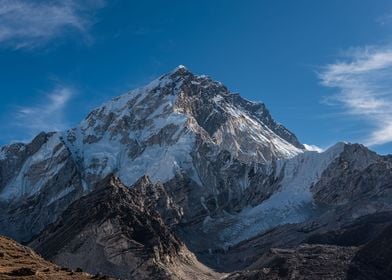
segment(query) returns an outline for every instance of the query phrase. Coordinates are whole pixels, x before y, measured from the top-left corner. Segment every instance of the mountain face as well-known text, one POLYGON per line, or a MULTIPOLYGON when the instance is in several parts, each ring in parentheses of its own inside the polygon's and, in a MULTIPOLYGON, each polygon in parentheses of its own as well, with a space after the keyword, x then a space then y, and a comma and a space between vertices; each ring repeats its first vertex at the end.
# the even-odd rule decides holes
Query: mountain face
POLYGON ((212 164, 223 151, 229 151, 231 157, 241 163, 266 162, 274 159, 291 157, 302 152, 303 148, 294 135, 282 126, 273 121, 268 111, 263 104, 249 102, 230 92, 223 85, 204 76, 195 76, 183 67, 161 77, 145 87, 129 93, 113 100, 94 110, 80 126, 70 131, 62 137, 80 165, 86 183, 99 179, 114 171, 126 185, 133 185, 142 175, 147 175, 155 182, 166 182, 179 173, 184 173, 201 186, 210 183, 206 167, 199 165, 201 159, 212 164))
MULTIPOLYGON (((0 149, 0 233, 30 244, 48 259, 73 268, 80 267, 92 273, 101 272, 119 278, 150 277, 166 279, 191 279, 192 273, 203 280, 237 276, 216 274, 203 265, 228 274, 236 270, 252 270, 249 280, 269 265, 270 254, 286 261, 285 270, 297 273, 295 267, 317 251, 322 259, 331 260, 327 265, 335 266, 333 256, 340 256, 346 260, 339 270, 326 275, 324 279, 333 279, 351 269, 348 265, 353 262, 359 248, 376 239, 388 224, 387 214, 392 210, 392 157, 380 156, 360 144, 339 143, 322 152, 309 151, 299 141, 296 136, 274 120, 264 104, 248 101, 229 91, 224 85, 206 76, 195 75, 181 66, 143 87, 116 98, 95 109, 75 128, 63 132, 41 133, 29 144, 11 144, 0 149), (357 242, 347 242, 348 236, 357 236, 357 242), (270 252, 271 247, 291 250, 270 252), (365 230, 369 235, 358 235, 365 230), (373 220, 381 220, 376 226, 373 220)), ((277 264, 272 270, 273 279, 284 279, 277 264)), ((318 259, 310 265, 316 267, 321 264, 318 259)), ((362 275, 363 270, 355 270, 362 275)))
POLYGON ((34 235, 38 233, 49 224, 55 221, 60 214, 66 209, 71 202, 85 193, 80 174, 69 150, 58 136, 58 133, 40 133, 30 144, 14 144, 1 148, 0 157, 0 223, 1 233, 21 241, 28 241, 34 235))
POLYGON ((153 199, 142 195, 137 188, 143 188, 150 183, 146 177, 139 180, 133 188, 128 189, 117 179, 112 176, 103 180, 93 192, 75 202, 63 213, 58 221, 50 226, 35 240, 30 245, 45 257, 60 265, 72 268, 82 267, 86 270, 93 273, 99 273, 124 279, 212 279, 215 274, 198 262, 192 253, 188 251, 185 245, 167 228, 158 214, 149 208, 153 199), (94 262, 89 256, 94 255, 94 262))
POLYGON ((71 202, 93 190, 95 184, 113 172, 129 187, 142 176, 147 175, 154 182, 170 182, 179 177, 188 182, 191 200, 183 207, 187 209, 184 214, 186 220, 203 219, 209 215, 224 211, 238 211, 250 203, 256 204, 272 193, 273 189, 254 191, 265 177, 261 176, 249 177, 262 165, 273 160, 288 158, 304 152, 304 148, 293 134, 272 119, 264 104, 251 102, 231 93, 222 84, 204 76, 196 76, 183 67, 179 67, 173 71, 159 78, 148 85, 117 98, 96 109, 77 127, 65 132, 41 134, 29 144, 15 144, 1 148, 0 156, 0 207, 5 210, 0 215, 0 224, 6 228, 3 233, 24 241, 39 233, 46 225, 55 221, 61 212, 65 210, 71 202), (31 229, 30 220, 36 221, 31 229))

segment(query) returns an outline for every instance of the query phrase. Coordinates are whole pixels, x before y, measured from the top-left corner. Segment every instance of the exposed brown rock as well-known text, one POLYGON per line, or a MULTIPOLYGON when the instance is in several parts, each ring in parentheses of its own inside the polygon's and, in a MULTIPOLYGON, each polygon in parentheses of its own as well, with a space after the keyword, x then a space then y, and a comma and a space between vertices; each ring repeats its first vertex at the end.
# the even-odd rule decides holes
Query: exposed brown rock
MULTIPOLYGON (((126 188, 117 178, 111 177, 102 182, 93 193, 81 198, 70 206, 56 223, 49 227, 30 245, 44 256, 58 264, 76 269, 78 267, 93 274, 99 273, 123 279, 214 279, 217 274, 200 264, 194 256, 185 246, 165 225, 157 212, 150 211, 146 201, 147 197, 143 197, 136 186, 131 189, 126 188)), ((138 183, 148 184, 148 178, 144 178, 138 183)))
MULTIPOLYGON (((35 279, 40 280, 48 280, 52 279, 67 280, 73 280, 71 279, 79 280, 94 279, 93 276, 86 273, 73 271, 69 269, 63 268, 56 265, 43 259, 30 248, 20 245, 15 241, 5 237, 0 236, 0 279, 4 280, 11 279, 31 280, 35 279)), ((106 277, 105 279, 110 279, 106 277)))

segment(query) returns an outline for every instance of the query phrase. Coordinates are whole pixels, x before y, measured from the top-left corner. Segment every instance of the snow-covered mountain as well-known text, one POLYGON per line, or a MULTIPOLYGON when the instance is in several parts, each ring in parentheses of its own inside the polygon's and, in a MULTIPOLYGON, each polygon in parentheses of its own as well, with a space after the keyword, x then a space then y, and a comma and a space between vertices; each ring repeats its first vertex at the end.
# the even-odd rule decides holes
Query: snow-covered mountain
MULTIPOLYGON (((334 193, 329 183, 333 180, 337 169, 345 168, 353 173, 343 174, 346 181, 351 179, 353 174, 360 174, 373 164, 385 162, 384 158, 351 144, 339 143, 324 152, 312 151, 300 143, 294 134, 273 119, 264 104, 246 100, 228 90, 223 84, 203 75, 194 75, 182 65, 145 86, 129 92, 106 103, 94 110, 75 128, 63 132, 41 133, 30 144, 13 144, 0 149, 0 233, 25 241, 42 231, 47 225, 54 222, 72 202, 95 190, 97 185, 110 174, 115 174, 126 186, 131 186, 146 175, 151 184, 162 184, 161 188, 148 194, 157 197, 156 210, 161 214, 164 221, 170 221, 170 227, 179 227, 184 239, 190 243, 190 247, 205 249, 215 246, 234 245, 279 225, 290 223, 300 223, 320 213, 319 204, 329 203, 332 198, 327 195, 334 193)), ((344 196, 351 192, 343 189, 337 195, 344 196)))
POLYGON ((196 76, 181 65, 173 71, 155 80, 146 86, 114 99, 93 111, 80 125, 62 136, 77 162, 81 165, 86 182, 90 183, 111 173, 115 172, 126 185, 134 184, 142 175, 147 175, 155 182, 165 182, 173 178, 175 174, 184 172, 200 185, 204 184, 204 176, 198 168, 198 154, 207 152, 200 150, 202 145, 208 145, 208 156, 213 158, 223 151, 229 152, 231 157, 245 163, 265 163, 274 159, 289 158, 303 152, 304 148, 292 133, 272 119, 264 104, 247 101, 236 94, 231 93, 225 86, 205 76, 196 76))
MULTIPOLYGON (((147 174, 153 182, 168 182, 177 176, 181 176, 190 180, 198 208, 193 214, 206 210, 213 211, 223 208, 245 197, 247 190, 258 182, 248 178, 248 172, 260 165, 279 159, 291 158, 306 151, 303 146, 291 132, 273 120, 265 105, 261 103, 250 102, 231 92, 223 85, 206 76, 194 75, 183 66, 179 67, 147 85, 112 100, 91 112, 81 124, 68 131, 45 134, 41 134, 28 144, 13 144, 0 149, 0 203, 9 208, 16 207, 21 212, 20 203, 27 205, 38 203, 41 207, 35 207, 27 216, 35 215, 37 222, 27 237, 38 232, 48 223, 52 222, 66 207, 70 202, 93 190, 95 185, 109 174, 114 173, 129 187, 142 176, 147 174), (216 204, 211 209, 210 203, 216 204)), ((29 223, 30 218, 16 222, 16 232, 22 232, 19 224, 29 223)))
MULTIPOLYGON (((28 197, 36 194, 45 183, 45 179, 52 177, 63 166, 58 163, 52 171, 39 180, 30 180, 24 175, 38 162, 48 160, 68 149, 83 175, 83 185, 88 189, 97 181, 112 173, 118 174, 122 181, 128 185, 135 183, 141 176, 147 175, 154 181, 166 182, 178 173, 185 172, 196 182, 202 186, 203 175, 197 167, 201 145, 208 145, 208 156, 213 158, 223 151, 227 151, 231 158, 243 163, 265 163, 277 159, 290 158, 303 152, 304 148, 292 133, 273 120, 264 104, 247 101, 236 94, 232 93, 220 83, 205 76, 195 76, 182 65, 173 71, 155 80, 148 85, 114 99, 96 109, 77 127, 68 131, 49 134, 47 141, 28 160, 23 162, 22 171, 3 182, 0 198, 4 200, 11 200, 28 197)), ((25 149, 26 145, 18 144, 2 148, 0 160, 8 162, 10 157, 14 157, 25 149)), ((46 166, 45 170, 51 169, 46 166)))
MULTIPOLYGON (((221 270, 243 268, 273 246, 296 246, 304 242, 314 234, 331 236, 329 231, 340 232, 363 216, 392 210, 392 157, 378 155, 360 144, 338 143, 323 152, 311 145, 302 145, 294 134, 273 119, 263 103, 251 102, 230 91, 222 84, 206 76, 194 75, 182 65, 145 86, 129 92, 106 103, 94 110, 76 127, 64 132, 40 133, 30 144, 16 143, 0 148, 0 233, 25 242, 35 240, 30 244, 40 244, 39 248, 46 248, 45 240, 55 240, 62 235, 64 252, 48 252, 64 257, 71 262, 73 267, 83 266, 95 272, 94 261, 82 250, 78 250, 79 260, 67 248, 83 244, 88 250, 103 246, 98 252, 116 252, 115 259, 127 267, 143 260, 145 256, 131 246, 124 251, 122 239, 111 240, 120 234, 109 229, 122 228, 124 236, 135 236, 134 227, 113 226, 101 228, 103 222, 127 224, 127 219, 119 220, 120 214, 134 209, 120 195, 110 203, 99 193, 107 193, 110 199, 110 190, 101 191, 106 179, 114 175, 119 186, 125 185, 132 189, 137 197, 137 211, 149 211, 149 221, 162 221, 164 226, 155 228, 157 233, 143 240, 142 244, 160 244, 159 237, 166 233, 181 238, 181 242, 205 264, 221 270), (102 215, 94 215, 88 224, 76 228, 73 219, 89 208, 96 214, 101 207, 110 206, 110 217, 104 220, 102 215), (83 231, 91 231, 110 239, 84 239, 83 231), (66 219, 65 230, 73 231, 71 235, 59 229, 63 224, 60 219, 66 219), (87 199, 89 203, 88 208, 82 203, 87 199), (130 249, 130 257, 126 253, 130 249)), ((113 255, 104 253, 99 259, 103 262, 113 260, 113 255)), ((109 271, 113 265, 106 262, 109 271)), ((202 274, 211 272, 202 268, 202 274)), ((215 279, 212 274, 205 279, 215 279)))

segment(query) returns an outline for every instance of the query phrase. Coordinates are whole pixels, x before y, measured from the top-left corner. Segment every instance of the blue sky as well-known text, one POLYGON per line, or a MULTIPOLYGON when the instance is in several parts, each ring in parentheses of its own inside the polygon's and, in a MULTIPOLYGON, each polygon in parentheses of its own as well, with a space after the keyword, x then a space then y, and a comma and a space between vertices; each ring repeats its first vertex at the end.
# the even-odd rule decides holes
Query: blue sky
POLYGON ((111 98, 141 85, 181 64, 186 65, 193 73, 210 75, 247 99, 265 102, 275 119, 282 123, 296 134, 302 142, 327 147, 340 140, 365 143, 380 153, 392 153, 392 78, 392 0, 357 0, 240 1, 228 0, 168 1, 94 0, 78 1, 74 0, 48 1, 0 0, 0 144, 30 139, 39 131, 61 130, 74 126, 93 108, 111 98))

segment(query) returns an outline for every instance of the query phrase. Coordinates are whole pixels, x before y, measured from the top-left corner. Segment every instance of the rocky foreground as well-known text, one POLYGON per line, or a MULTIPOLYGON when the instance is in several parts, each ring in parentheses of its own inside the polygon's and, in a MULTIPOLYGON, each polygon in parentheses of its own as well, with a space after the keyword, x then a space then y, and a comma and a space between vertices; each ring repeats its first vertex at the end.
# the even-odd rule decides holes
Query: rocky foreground
POLYGON ((271 249, 260 257, 257 261, 243 271, 231 274, 227 279, 239 280, 243 279, 254 280, 258 279, 283 280, 295 279, 302 280, 336 279, 347 280, 371 280, 392 279, 392 226, 388 226, 382 233, 373 240, 361 246, 342 246, 314 244, 304 244, 292 249, 271 249))
MULTIPOLYGON (((231 273, 215 273, 197 262, 193 255, 183 248, 182 257, 177 250, 184 245, 173 240, 154 248, 159 251, 155 256, 149 255, 148 247, 143 249, 143 242, 138 244, 141 250, 129 250, 129 242, 136 244, 136 240, 126 240, 126 236, 115 238, 105 238, 100 242, 111 242, 111 245, 102 243, 101 248, 93 241, 97 238, 93 236, 87 237, 79 234, 79 240, 70 242, 64 234, 59 235, 54 232, 55 240, 41 239, 41 250, 51 248, 48 257, 62 263, 72 266, 79 264, 91 270, 101 270, 110 274, 118 275, 122 271, 124 277, 110 278, 98 273, 92 275, 84 272, 79 268, 72 270, 63 266, 59 266, 45 260, 28 247, 23 246, 6 237, 0 237, 0 279, 58 279, 62 280, 75 279, 99 279, 103 280, 116 279, 158 279, 167 280, 188 279, 267 280, 287 280, 291 279, 302 280, 336 279, 345 280, 371 280, 392 279, 392 224, 386 225, 382 220, 392 213, 387 213, 386 216, 373 217, 377 223, 373 224, 367 223, 354 225, 346 230, 339 233, 329 233, 322 237, 325 243, 336 242, 346 246, 341 246, 322 244, 303 244, 297 247, 286 249, 273 248, 268 250, 249 266, 240 271, 231 273), (106 261, 101 253, 96 250, 112 250, 113 258, 106 261), (361 242, 368 237, 372 239, 361 246, 348 246, 349 243, 361 242), (164 250, 166 245, 179 246, 170 253, 164 250), (92 258, 97 262, 90 267, 86 265, 92 258), (375 238, 371 237, 376 231, 380 231, 375 238), (77 241, 81 248, 74 248, 77 241), (138 268, 132 267, 139 260, 138 268), (71 244, 71 246, 63 247, 64 244, 71 244), (94 256, 87 256, 86 252, 94 256), (80 257, 85 257, 83 262, 80 257)), ((146 232, 144 243, 151 240, 146 232)), ((158 236, 161 229, 158 228, 158 236)))
POLYGON ((20 244, 8 238, 0 236, 0 279, 4 280, 8 279, 12 280, 17 279, 36 279, 49 280, 53 279, 66 280, 81 280, 94 279, 109 280, 113 278, 97 275, 93 275, 82 272, 80 268, 75 271, 73 271, 67 268, 56 265, 43 259, 31 249, 20 244))

